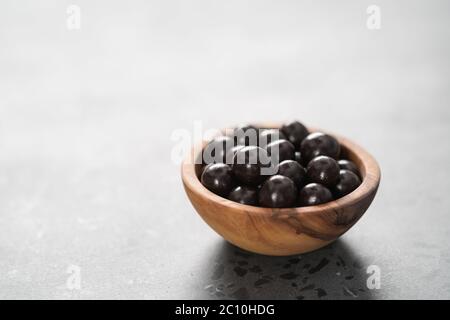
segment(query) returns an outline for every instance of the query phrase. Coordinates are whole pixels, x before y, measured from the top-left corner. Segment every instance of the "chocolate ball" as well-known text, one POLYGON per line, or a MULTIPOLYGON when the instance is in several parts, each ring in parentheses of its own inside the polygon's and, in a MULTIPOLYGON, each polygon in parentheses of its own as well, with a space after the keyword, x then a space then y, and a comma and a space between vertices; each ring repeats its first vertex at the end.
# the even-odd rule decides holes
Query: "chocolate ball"
POLYGON ((272 160, 273 163, 277 164, 285 160, 293 160, 295 157, 295 149, 294 145, 290 142, 286 140, 280 139, 281 140, 274 141, 267 145, 266 148, 268 154, 272 160))
POLYGON ((360 177, 360 174, 358 168, 354 162, 348 160, 342 159, 338 161, 338 162, 340 169, 352 171, 354 173, 359 177, 360 177))
POLYGON ((305 185, 306 181, 306 170, 297 162, 293 160, 286 160, 277 165, 277 174, 288 177, 289 178, 293 181, 298 189, 299 189, 305 185))
POLYGON ((201 176, 201 182, 206 188, 214 193, 223 197, 227 197, 232 189, 233 185, 232 172, 231 167, 227 165, 222 163, 216 163, 214 164, 210 164, 205 167, 201 176))
POLYGON ((312 206, 322 204, 333 200, 333 197, 331 191, 323 185, 315 183, 310 183, 301 189, 299 196, 299 202, 300 206, 312 206))
POLYGON ((302 142, 300 148, 301 153, 303 158, 306 163, 310 161, 314 158, 318 156, 323 155, 333 158, 337 160, 339 158, 340 150, 340 145, 338 141, 333 137, 329 135, 320 132, 316 132, 308 135, 302 142))
POLYGON ((304 165, 301 153, 300 151, 296 151, 294 155, 294 160, 298 162, 299 164, 303 166, 304 165))
POLYGON ((306 136, 308 135, 308 131, 306 127, 298 121, 294 121, 289 123, 285 124, 281 127, 281 130, 285 135, 290 142, 297 148, 299 148, 301 143, 306 136))
POLYGON ((242 186, 238 186, 232 190, 229 195, 228 198, 233 201, 237 202, 241 204, 250 205, 254 206, 258 205, 258 189, 254 187, 242 186))
POLYGON ((265 177, 262 171, 263 168, 267 168, 270 164, 270 159, 267 154, 266 150, 263 149, 256 146, 247 146, 237 151, 233 159, 232 170, 235 177, 243 184, 252 186, 256 186, 262 182, 265 177))
POLYGON ((340 170, 339 175, 339 180, 332 190, 335 197, 338 198, 342 197, 350 193, 356 189, 361 183, 361 181, 357 175, 353 172, 349 170, 340 170))
POLYGON ((275 175, 266 180, 262 186, 259 193, 259 203, 262 207, 277 208, 285 208, 294 206, 297 198, 297 188, 292 180, 284 176, 279 175, 275 175))
POLYGON ((336 160, 330 157, 326 156, 318 156, 309 162, 307 169, 307 176, 310 182, 318 183, 323 185, 327 187, 332 187, 338 182, 339 178, 339 166, 336 160))

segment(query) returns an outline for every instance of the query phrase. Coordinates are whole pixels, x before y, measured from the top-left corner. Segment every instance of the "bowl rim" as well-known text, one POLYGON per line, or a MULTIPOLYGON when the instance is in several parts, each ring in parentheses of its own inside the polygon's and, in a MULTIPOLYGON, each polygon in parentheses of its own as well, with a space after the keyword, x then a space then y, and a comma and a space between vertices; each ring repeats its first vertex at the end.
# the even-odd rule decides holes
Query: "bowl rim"
MULTIPOLYGON (((208 141, 203 141, 191 149, 182 161, 181 170, 182 181, 185 187, 198 196, 212 202, 219 203, 224 207, 249 213, 262 214, 268 214, 272 215, 275 212, 279 214, 290 214, 307 215, 314 214, 327 210, 338 210, 356 204, 377 190, 381 177, 379 165, 373 156, 363 148, 349 139, 321 129, 313 127, 308 127, 309 133, 320 132, 334 136, 344 148, 358 158, 360 164, 358 167, 363 178, 359 187, 345 196, 338 199, 320 205, 300 207, 278 208, 259 207, 255 206, 241 204, 215 194, 202 185, 196 174, 194 159, 199 155, 194 152, 199 149, 201 152, 208 141)), ((258 123, 252 124, 260 128, 271 128, 278 129, 281 127, 280 123, 258 123)))

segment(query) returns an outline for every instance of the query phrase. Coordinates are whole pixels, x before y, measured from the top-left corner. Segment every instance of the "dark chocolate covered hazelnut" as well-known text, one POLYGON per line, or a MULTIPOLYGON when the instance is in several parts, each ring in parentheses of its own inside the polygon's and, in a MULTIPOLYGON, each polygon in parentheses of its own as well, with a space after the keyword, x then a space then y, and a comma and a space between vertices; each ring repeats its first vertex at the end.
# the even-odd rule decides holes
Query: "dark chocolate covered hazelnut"
POLYGON ((277 174, 288 177, 289 178, 294 182, 298 189, 304 186, 306 182, 306 170, 297 162, 293 160, 286 160, 278 164, 277 169, 277 174))
POLYGON ((274 141, 267 145, 266 148, 268 154, 272 160, 273 163, 277 164, 285 160, 293 160, 295 157, 295 149, 294 145, 290 142, 286 140, 280 139, 281 140, 274 141))
POLYGON ((285 124, 281 127, 281 131, 283 132, 287 139, 289 141, 297 148, 299 148, 301 143, 306 136, 308 135, 308 131, 306 127, 298 121, 294 121, 289 123, 285 124))
POLYGON ((331 191, 323 185, 315 183, 310 183, 301 189, 299 196, 299 206, 312 206, 322 204, 333 200, 333 197, 331 191))
POLYGON ((360 174, 358 168, 354 162, 348 160, 342 159, 338 161, 338 162, 340 169, 352 171, 354 173, 359 177, 360 177, 360 174))
POLYGON ((259 203, 262 207, 277 208, 285 208, 294 206, 297 198, 297 188, 292 180, 284 176, 279 175, 275 175, 266 180, 262 186, 259 192, 259 203))
POLYGON ((309 181, 312 182, 321 184, 327 187, 332 187, 338 182, 339 178, 339 166, 336 160, 327 156, 318 156, 309 162, 307 169, 307 176, 309 181))
POLYGON ((258 205, 258 191, 257 187, 241 186, 237 186, 237 187, 233 189, 230 193, 228 198, 233 201, 243 204, 247 205, 251 205, 255 206, 258 205))
POLYGON ((340 154, 340 145, 338 141, 333 137, 329 135, 320 132, 316 132, 308 135, 302 142, 300 148, 301 153, 304 161, 307 163, 317 156, 324 155, 333 158, 337 160, 340 154))
POLYGON ((232 172, 231 168, 227 164, 219 163, 210 164, 205 167, 201 176, 201 183, 209 190, 214 193, 223 197, 227 197, 233 187, 233 183, 232 172))
POLYGON ((270 159, 267 154, 266 150, 256 146, 247 146, 237 151, 233 159, 232 170, 234 175, 238 181, 242 184, 253 186, 256 186, 262 182, 266 178, 263 174, 262 169, 270 165, 270 159))
POLYGON ((338 198, 342 197, 352 192, 353 191, 361 184, 361 180, 359 178, 354 172, 347 170, 343 169, 345 170, 340 170, 339 175, 339 180, 332 190, 335 197, 338 198))

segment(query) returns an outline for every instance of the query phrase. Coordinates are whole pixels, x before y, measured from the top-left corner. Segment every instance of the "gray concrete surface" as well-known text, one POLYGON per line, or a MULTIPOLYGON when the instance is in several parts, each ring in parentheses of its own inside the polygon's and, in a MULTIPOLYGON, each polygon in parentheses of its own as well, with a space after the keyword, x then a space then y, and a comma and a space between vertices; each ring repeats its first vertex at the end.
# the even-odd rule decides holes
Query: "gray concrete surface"
POLYGON ((450 209, 450 145, 449 66, 450 6, 448 1, 219 1, 201 0, 190 3, 183 1, 4 1, 0 5, 0 299, 169 299, 205 298, 324 299, 450 299, 450 209), (227 244, 201 221, 186 198, 180 181, 179 166, 171 161, 172 131, 182 128, 190 130, 197 119, 207 127, 220 127, 247 121, 295 119, 348 136, 367 148, 379 161, 383 176, 378 196, 358 224, 333 245, 316 252, 292 258, 273 258, 247 254, 227 244), (366 29, 366 9, 371 3, 381 7, 381 30, 366 29), (73 2, 81 8, 81 30, 66 29, 67 6, 73 2), (368 266, 377 265, 381 272, 381 289, 367 288, 368 266), (80 288, 72 283, 79 270, 80 288))

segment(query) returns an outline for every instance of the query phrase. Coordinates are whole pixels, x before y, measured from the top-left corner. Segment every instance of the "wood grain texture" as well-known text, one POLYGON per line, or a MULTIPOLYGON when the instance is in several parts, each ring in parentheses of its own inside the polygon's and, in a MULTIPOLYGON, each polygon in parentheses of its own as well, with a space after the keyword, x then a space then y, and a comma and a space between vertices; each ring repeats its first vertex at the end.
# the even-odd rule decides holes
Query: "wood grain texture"
MULTIPOLYGON (((337 200, 322 205, 307 207, 279 209, 266 208, 243 205, 218 196, 206 189, 199 181, 199 165, 195 165, 193 160, 200 155, 193 151, 201 148, 193 148, 182 164, 181 172, 183 184, 188 197, 196 210, 206 223, 225 239, 238 247, 256 253, 277 256, 285 256, 303 253, 318 249, 337 239, 354 225, 361 217, 370 205, 377 191, 380 180, 380 169, 375 159, 361 147, 345 138, 332 134, 341 144, 343 157, 352 161, 358 166, 362 177, 362 184, 353 192, 337 200)), ((265 123, 258 126, 263 127, 279 128, 279 124, 271 124, 265 123)), ((310 128, 310 132, 321 131, 310 128)))

